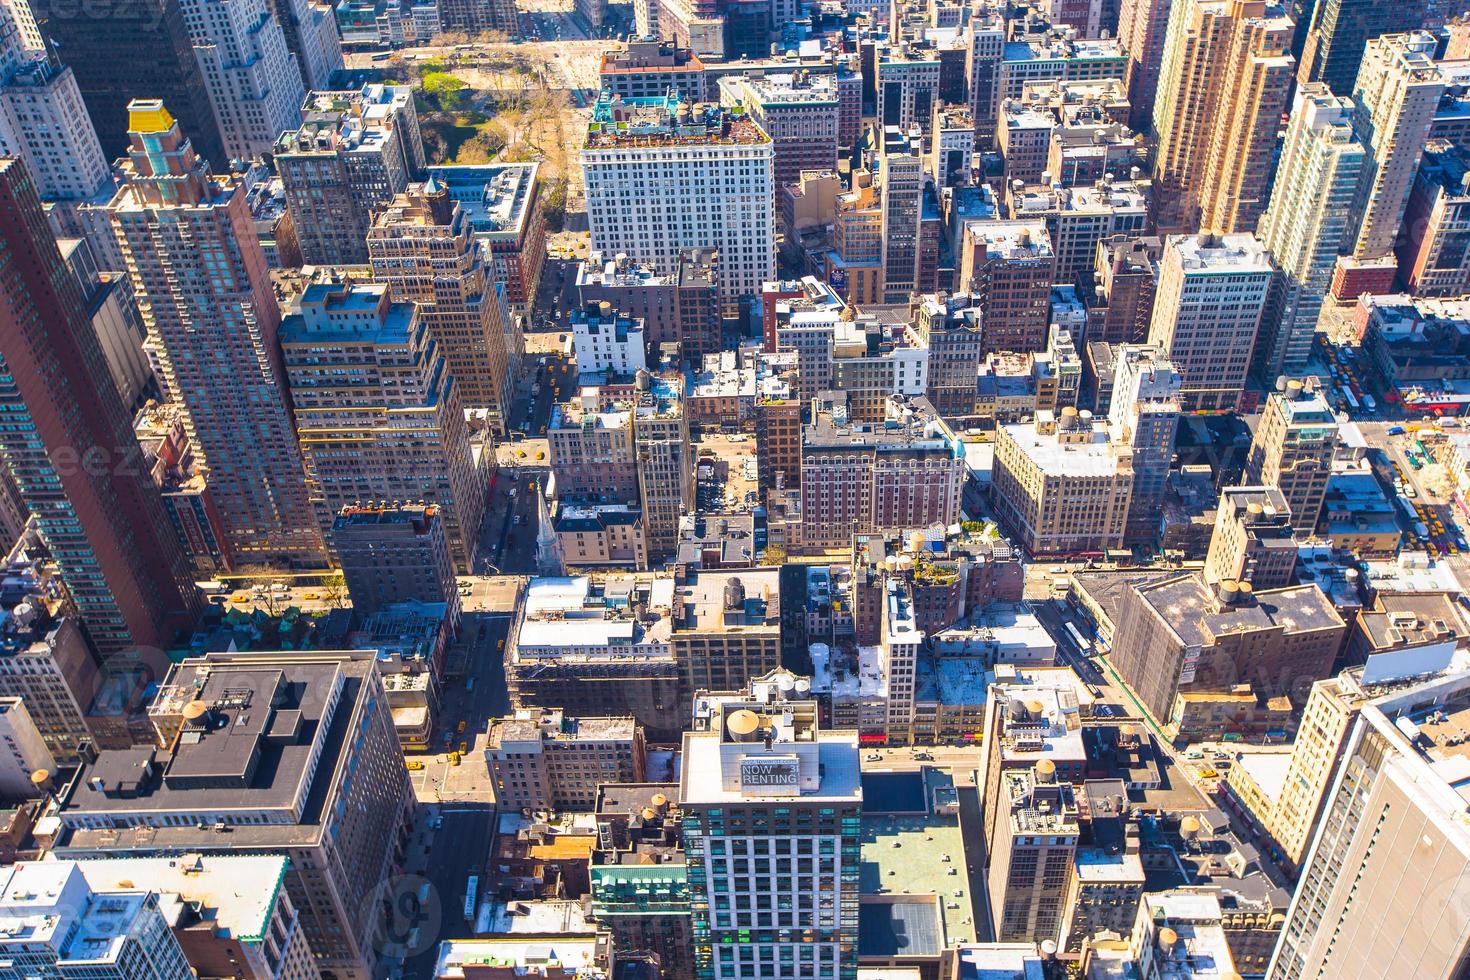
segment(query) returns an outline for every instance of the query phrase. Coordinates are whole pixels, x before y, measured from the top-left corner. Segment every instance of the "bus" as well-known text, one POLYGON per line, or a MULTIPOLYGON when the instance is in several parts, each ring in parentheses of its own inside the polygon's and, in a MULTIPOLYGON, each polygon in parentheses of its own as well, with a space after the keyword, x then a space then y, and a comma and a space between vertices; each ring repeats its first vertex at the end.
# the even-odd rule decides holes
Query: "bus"
POLYGON ((476 916, 477 906, 478 876, 472 874, 467 881, 464 908, 464 917, 469 923, 474 923, 476 916))
POLYGON ((1341 389, 1344 397, 1352 410, 1356 411, 1359 407, 1359 402, 1350 387, 1346 387, 1341 389))
POLYGON ((1066 631, 1076 646, 1079 651, 1085 655, 1090 652, 1090 644, 1085 640, 1075 624, 1070 621, 1066 623, 1066 631))

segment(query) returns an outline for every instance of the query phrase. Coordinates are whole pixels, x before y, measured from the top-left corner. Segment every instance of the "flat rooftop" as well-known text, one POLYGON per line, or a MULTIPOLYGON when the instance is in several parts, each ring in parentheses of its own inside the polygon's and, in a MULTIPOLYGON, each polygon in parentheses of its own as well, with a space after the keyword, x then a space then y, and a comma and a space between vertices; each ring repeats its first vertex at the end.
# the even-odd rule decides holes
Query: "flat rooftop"
POLYGON ((1254 599, 1230 605, 1219 605, 1214 593, 1197 573, 1192 573, 1138 586, 1139 595, 1185 644, 1213 645, 1213 638, 1230 633, 1284 627, 1287 634, 1343 627, 1343 621, 1321 589, 1314 584, 1293 586, 1254 593, 1254 599))
POLYGON ((856 732, 817 732, 816 739, 821 776, 819 790, 793 797, 747 797, 737 790, 728 790, 723 787, 720 754, 722 733, 716 732, 685 732, 679 800, 684 803, 704 804, 749 802, 769 805, 784 800, 801 803, 828 802, 853 803, 861 800, 861 783, 856 732))
POLYGON ((107 858, 78 861, 77 866, 90 886, 97 891, 129 890, 140 886, 202 907, 216 933, 241 942, 254 942, 263 939, 290 861, 284 855, 213 855, 196 854, 171 857, 107 858))
POLYGON ((936 955, 941 948, 977 940, 968 882, 965 843, 957 818, 926 814, 873 814, 862 817, 861 834, 860 886, 862 897, 859 943, 861 955, 936 955), (909 927, 903 931, 895 928, 896 923, 909 927), (889 905, 887 899, 907 900, 889 905))

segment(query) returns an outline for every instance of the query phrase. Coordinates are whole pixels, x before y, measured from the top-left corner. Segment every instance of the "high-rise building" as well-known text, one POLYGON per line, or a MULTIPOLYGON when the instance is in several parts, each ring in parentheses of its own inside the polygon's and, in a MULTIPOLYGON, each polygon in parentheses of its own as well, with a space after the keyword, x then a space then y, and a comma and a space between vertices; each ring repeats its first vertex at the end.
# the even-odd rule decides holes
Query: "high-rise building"
POLYGON ((166 97, 199 154, 222 169, 229 163, 215 113, 179 0, 147 0, 139 4, 111 7, 101 12, 58 0, 33 0, 31 7, 46 39, 67 59, 102 146, 103 158, 110 161, 128 151, 129 101, 141 97, 166 97))
POLYGON ((966 73, 969 85, 968 105, 975 129, 976 149, 995 149, 996 126, 1001 96, 1001 68, 1005 52, 1006 24, 1003 13, 988 4, 972 12, 967 26, 966 73))
POLYGON ((363 913, 384 899, 382 885, 396 873, 406 851, 414 800, 374 654, 324 651, 256 652, 190 658, 172 668, 149 709, 158 745, 103 752, 83 770, 61 812, 55 853, 62 858, 131 857, 279 853, 290 858, 283 882, 322 974, 352 980, 372 978, 388 936, 381 934, 381 916, 363 913))
POLYGON ((394 301, 418 303, 421 316, 455 380, 459 400, 466 408, 487 408, 491 425, 502 433, 507 429, 523 345, 518 323, 508 310, 498 284, 493 281, 481 246, 472 233, 468 215, 449 195, 443 185, 433 178, 394 196, 388 206, 379 211, 365 242, 376 280, 390 285, 394 301))
POLYGON ((672 556, 678 547, 680 520, 695 511, 695 471, 694 452, 689 439, 689 421, 683 407, 682 376, 651 376, 644 372, 636 383, 632 415, 632 431, 639 490, 649 560, 657 562, 672 556))
POLYGON ((86 976, 95 980, 190 980, 195 974, 161 910, 159 896, 148 881, 118 889, 93 889, 74 861, 25 862, 5 869, 0 887, 0 951, 13 975, 66 978, 86 976))
POLYGON ((10 629, 0 636, 0 697, 21 698, 45 746, 55 760, 65 765, 77 765, 91 749, 93 741, 85 715, 99 683, 97 662, 64 587, 55 564, 42 556, 44 548, 34 535, 34 522, 7 558, 4 571, 7 586, 0 598, 10 629))
MULTIPOLYGON (((773 145, 773 176, 776 188, 795 182, 803 170, 835 170, 837 165, 839 101, 836 75, 816 74, 801 70, 793 74, 740 75, 722 79, 720 85, 722 101, 728 105, 743 104, 753 122, 771 138, 773 145)), ((697 97, 697 93, 681 93, 688 97, 697 97)))
POLYGON ((1334 96, 1321 83, 1307 83, 1297 90, 1269 205, 1258 229, 1263 246, 1273 254, 1281 273, 1273 292, 1273 302, 1264 315, 1256 348, 1254 374, 1269 384, 1281 373, 1300 373, 1306 366, 1323 300, 1331 284, 1336 259, 1351 233, 1354 213, 1352 208, 1364 162, 1364 150, 1353 134, 1351 100, 1334 96))
POLYGON ((882 530, 903 530, 958 521, 965 470, 958 440, 925 399, 894 396, 886 401, 884 414, 875 422, 856 422, 850 417, 844 391, 824 395, 803 432, 801 475, 802 547, 810 549, 849 548, 853 534, 882 530))
POLYGON ((449 196, 467 213, 471 233, 488 251, 497 291, 503 283, 504 299, 513 312, 527 313, 539 287, 546 257, 546 216, 542 206, 541 163, 534 162, 479 165, 439 165, 428 168, 428 174, 448 191, 449 196))
POLYGON ((1369 41, 1387 33, 1413 31, 1423 26, 1427 10, 1425 0, 1411 0, 1401 5, 1386 5, 1365 0, 1318 0, 1311 8, 1310 26, 1301 55, 1299 78, 1302 83, 1323 82, 1334 95, 1346 97, 1355 93, 1365 50, 1369 41))
POLYGON ((0 403, 13 423, 0 430, 6 468, 61 573, 91 641, 105 656, 136 650, 155 671, 165 666, 163 652, 178 630, 191 628, 197 600, 184 556, 170 530, 164 508, 144 466, 128 413, 117 392, 78 284, 64 264, 45 219, 36 189, 21 160, 0 159, 0 403))
POLYGON ((968 291, 981 311, 984 354, 1002 351, 1027 353, 1044 350, 1048 336, 1051 288, 1054 282, 1056 256, 1044 222, 1036 221, 977 221, 966 223, 958 286, 968 291))
POLYGON ((343 67, 344 60, 334 6, 321 0, 267 0, 267 4, 282 32, 286 46, 296 62, 305 90, 309 92, 328 88, 332 73, 343 67))
POLYGON ((1078 810, 1071 783, 1058 778, 1056 762, 1044 757, 1028 768, 1007 768, 998 775, 998 798, 986 801, 987 808, 994 808, 996 819, 987 821, 988 838, 986 852, 989 856, 987 887, 995 937, 1000 941, 1059 942, 1072 888, 1075 855, 1079 837, 1078 810))
MULTIPOLYGON (((1272 980, 1363 974, 1451 978, 1463 971, 1470 931, 1470 835, 1466 831, 1466 802, 1457 790, 1455 777, 1470 747, 1456 733, 1469 721, 1470 673, 1463 666, 1417 683, 1407 683, 1425 672, 1425 662, 1416 659, 1406 670, 1389 671, 1380 690, 1372 690, 1349 727, 1323 801, 1296 891, 1266 976, 1272 980)), ((1441 669, 1449 663, 1448 650, 1437 662, 1441 669)), ((1330 765, 1332 753, 1323 752, 1322 761, 1330 765)))
POLYGON ((1159 74, 1153 120, 1158 146, 1154 161, 1154 222, 1160 232, 1246 232, 1252 230, 1265 202, 1279 118, 1286 105, 1294 65, 1288 50, 1292 24, 1262 0, 1179 0, 1170 14, 1159 74))
POLYGON ((678 783, 605 783, 597 792, 596 815, 599 844, 592 857, 591 880, 592 917, 611 931, 620 956, 645 954, 656 956, 659 975, 667 980, 693 980, 694 969, 687 882, 687 867, 682 848, 682 815, 677 807, 678 783))
POLYGON ((57 244, 63 259, 78 282, 84 306, 90 313, 90 319, 124 409, 132 410, 140 407, 156 388, 156 381, 145 349, 146 333, 130 281, 125 273, 99 271, 89 239, 58 239, 57 244))
POLYGON ((1148 183, 1144 181, 1118 181, 1104 174, 1091 186, 1037 186, 1013 189, 1010 197, 1012 217, 1017 220, 1041 221, 1046 228, 1055 256, 1054 282, 1064 284, 1083 282, 1095 265, 1098 246, 1101 242, 1144 233, 1148 219, 1148 183))
MULTIPOLYGON (((625 98, 658 98, 675 89, 685 98, 700 99, 706 96, 705 66, 692 51, 659 38, 657 30, 640 31, 619 48, 606 50, 602 55, 600 66, 600 89, 625 98)), ((635 9, 646 2, 656 18, 657 0, 640 0, 635 9)))
POLYGON ((33 777, 38 772, 42 773, 41 779, 56 772, 56 762, 36 724, 31 717, 23 697, 0 695, 0 797, 11 802, 38 797, 42 794, 33 777))
POLYGON ((632 503, 639 499, 638 469, 634 446, 631 408, 626 404, 600 405, 596 390, 584 389, 568 401, 554 405, 547 429, 550 467, 556 478, 559 495, 566 499, 594 500, 611 503, 632 503))
POLYGON ((1148 342, 1172 363, 1182 378, 1181 397, 1183 410, 1234 411, 1240 402, 1250 366, 1263 308, 1275 272, 1270 255, 1254 235, 1202 235, 1168 236, 1160 266, 1148 342))
POLYGON ((367 239, 374 211, 388 204, 426 165, 411 87, 370 84, 357 91, 311 91, 302 107, 300 127, 281 132, 275 147, 275 159, 304 262, 311 264, 367 264, 367 239))
POLYGON ((775 278, 773 144, 743 108, 701 104, 690 107, 675 96, 651 99, 623 99, 604 94, 595 107, 582 154, 592 247, 606 255, 627 254, 636 261, 648 262, 657 273, 673 273, 681 249, 704 245, 718 250, 720 296, 726 308, 732 307, 738 297, 759 294, 762 283, 775 278))
POLYGON ((708 900, 692 902, 695 974, 701 980, 729 980, 748 975, 776 979, 809 976, 856 980, 862 792, 856 731, 820 731, 816 703, 795 691, 788 695, 774 683, 753 685, 752 696, 703 697, 696 709, 696 730, 685 733, 679 796, 690 893, 708 900))
POLYGON ((326 563, 324 534, 311 506, 287 398, 277 334, 281 314, 239 181, 214 177, 160 101, 142 100, 132 103, 130 158, 126 181, 108 207, 169 389, 186 407, 190 438, 206 469, 227 538, 225 545, 237 564, 289 563, 312 568, 326 563))
POLYGON ((452 609, 458 606, 453 560, 438 508, 431 506, 404 505, 391 507, 357 507, 345 509, 334 524, 330 535, 355 612, 368 616, 389 605, 415 600, 426 603, 444 603, 452 609))
POLYGON ((1303 683, 1328 676, 1345 634, 1345 624, 1321 589, 1314 584, 1256 592, 1249 583, 1225 579, 1212 588, 1195 572, 1125 587, 1113 639, 1113 665, 1155 719, 1183 731, 1197 731, 1196 712, 1210 713, 1208 695, 1241 692, 1243 685, 1256 700, 1286 695, 1303 683))
POLYGON ((1127 91, 1130 105, 1129 126, 1137 131, 1146 133, 1152 125, 1152 108, 1155 104, 1165 41, 1174 0, 1122 0, 1119 11, 1118 38, 1128 58, 1126 77, 1127 91))
POLYGON ((457 565, 466 572, 473 570, 486 494, 485 472, 472 450, 455 378, 447 367, 442 347, 413 303, 391 302, 388 285, 309 284, 295 311, 281 325, 280 338, 309 492, 326 529, 331 529, 341 509, 385 501, 431 504, 437 509, 457 565))
POLYGON ((928 348, 927 398, 941 416, 948 417, 971 415, 975 410, 976 382, 983 356, 984 313, 967 294, 948 295, 926 295, 915 307, 914 332, 919 342, 928 348))
POLYGON ((1293 380, 1269 396, 1253 439, 1247 461, 1245 478, 1249 483, 1274 487, 1281 492, 1289 509, 1293 528, 1302 536, 1311 536, 1317 528, 1338 442, 1338 423, 1334 413, 1315 383, 1293 380))
POLYGON ((1117 352, 1115 378, 1109 413, 1111 437, 1115 444, 1131 448, 1133 479, 1125 539, 1130 542, 1151 543, 1158 537, 1166 481, 1171 467, 1180 412, 1180 379, 1172 364, 1150 348, 1123 344, 1117 352))
POLYGON ((1333 283, 1334 296, 1349 300, 1364 292, 1389 293, 1397 270, 1392 250, 1399 235, 1409 196, 1445 82, 1433 59, 1437 40, 1426 31, 1384 35, 1368 42, 1353 92, 1355 134, 1368 154, 1351 212, 1358 217, 1354 248, 1339 260, 1333 283))
POLYGON ((514 35, 520 28, 514 0, 440 0, 440 17, 443 31, 461 31, 474 35, 487 31, 498 31, 514 35))
POLYGON ((1098 241, 1093 273, 1094 294, 1083 298, 1087 301, 1088 321, 1086 336, 1089 343, 1098 341, 1110 344, 1144 342, 1149 330, 1164 243, 1157 237, 1117 236, 1098 241))
POLYGON ((1029 554, 1095 553, 1123 547, 1133 483, 1132 449, 1111 439, 1106 425, 1068 406, 1058 416, 1045 409, 1037 414, 1034 422, 999 426, 996 440, 993 497, 999 514, 1029 554))
POLYGON ((492 720, 484 751, 498 805, 522 809, 591 810, 597 803, 599 786, 605 783, 642 783, 646 773, 646 755, 643 732, 634 719, 625 717, 571 717, 559 709, 524 709, 504 718, 492 720))
POLYGON ((321 976, 300 925, 300 914, 285 889, 279 887, 290 861, 284 855, 265 855, 166 857, 80 860, 74 864, 95 892, 106 895, 144 885, 158 893, 161 905, 169 909, 169 924, 191 966, 202 976, 233 976, 245 980, 318 980, 321 976))
POLYGON ((1470 294, 1470 265, 1465 262, 1464 229, 1470 222, 1470 190, 1466 177, 1470 170, 1470 156, 1461 147, 1446 140, 1435 139, 1428 144, 1406 208, 1402 233, 1396 245, 1398 264, 1406 289, 1416 296, 1455 297, 1470 294))
MULTIPOLYGON (((299 126, 301 105, 305 92, 300 72, 266 0, 179 0, 220 132, 226 158, 213 161, 222 171, 231 160, 247 161, 272 150, 281 132, 299 126)), ((166 92, 142 92, 138 95, 170 95, 166 92)))
POLYGON ((879 171, 882 187, 882 222, 881 226, 883 301, 887 303, 908 303, 912 295, 920 289, 919 275, 920 227, 924 182, 922 159, 908 148, 906 140, 903 145, 883 154, 879 171))
POLYGON ((531 579, 513 617, 506 644, 506 678, 513 708, 563 708, 570 716, 633 716, 654 741, 676 740, 686 723, 689 701, 672 647, 672 579, 665 576, 642 582, 612 576, 596 584, 586 577, 531 579), (647 613, 637 620, 625 615, 630 603, 641 606, 647 613))
POLYGON ((8 6, 0 3, 0 157, 17 157, 23 160, 36 185, 38 194, 44 201, 78 201, 94 199, 110 182, 111 174, 71 69, 29 47, 8 6))
POLYGON ((3 0, 0 6, 4 6, 17 27, 21 47, 33 52, 46 52, 47 43, 37 24, 29 0, 3 0))
POLYGON ((1298 551, 1293 532, 1291 511, 1282 492, 1274 486, 1241 486, 1224 488, 1221 493, 1204 567, 1204 580, 1211 585, 1226 581, 1251 582, 1255 588, 1272 589, 1288 586, 1294 578, 1298 551))

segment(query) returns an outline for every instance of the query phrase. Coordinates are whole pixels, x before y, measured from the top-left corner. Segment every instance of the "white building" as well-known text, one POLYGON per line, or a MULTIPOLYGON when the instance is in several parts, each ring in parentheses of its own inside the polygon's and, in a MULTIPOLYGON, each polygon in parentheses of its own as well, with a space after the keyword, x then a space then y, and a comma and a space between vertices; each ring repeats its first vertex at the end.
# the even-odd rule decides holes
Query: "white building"
POLYGON ((1353 100, 1334 96, 1324 83, 1308 83, 1297 90, 1270 202, 1258 230, 1263 245, 1274 257, 1282 273, 1276 299, 1263 322, 1256 356, 1258 376, 1269 382, 1282 373, 1299 373, 1306 365, 1323 300, 1330 286, 1336 259, 1356 218, 1353 201, 1365 161, 1363 146, 1353 137, 1353 100))
POLYGON ((1164 249, 1148 342, 1170 360, 1182 377, 1181 398, 1184 411, 1233 411, 1237 407, 1248 374, 1262 314, 1274 272, 1270 253, 1253 234, 1201 235, 1169 235, 1164 249))
POLYGON ((695 945, 696 970, 714 980, 754 976, 772 979, 803 977, 853 977, 858 924, 861 787, 857 732, 819 730, 817 704, 804 692, 805 681, 780 670, 753 682, 750 696, 700 698, 695 704, 695 730, 684 733, 679 805, 684 814, 684 837, 688 865, 705 881, 703 900, 694 904, 694 931, 710 938, 695 945))
POLYGON ((741 109, 708 104, 684 105, 673 99, 627 99, 605 95, 595 107, 582 155, 592 248, 610 255, 624 253, 666 275, 676 271, 680 249, 711 246, 719 252, 721 299, 728 308, 741 296, 759 294, 762 283, 775 278, 773 151, 771 140, 741 109))
POLYGON ((321 975, 310 949, 296 908, 282 882, 289 860, 284 854, 250 855, 197 854, 187 857, 139 857, 86 859, 74 864, 95 893, 128 892, 140 884, 158 892, 159 906, 187 947, 200 976, 208 976, 225 961, 243 977, 270 977, 274 980, 319 980, 321 975))
POLYGON ((5 960, 5 973, 18 977, 72 977, 90 980, 193 980, 194 973, 160 910, 157 892, 133 886, 125 890, 93 891, 75 862, 20 863, 4 870, 0 902, 0 959, 5 960))
POLYGON ((72 72, 28 47, 26 37, 7 5, 0 2, 0 155, 22 158, 40 196, 44 201, 89 199, 97 195, 110 182, 110 172, 72 72))
MULTIPOLYGON (((286 43, 295 59, 305 88, 310 91, 328 88, 332 73, 341 68, 344 62, 340 36, 335 15, 335 5, 324 0, 271 0, 271 6, 285 36, 286 43)), ((437 7, 435 7, 435 18, 437 23, 437 7)))
POLYGON ((569 318, 572 327, 574 356, 579 373, 606 372, 613 375, 631 375, 647 367, 644 337, 644 320, 613 311, 609 302, 588 305, 586 309, 574 311, 569 318))
POLYGON ((33 798, 42 795, 31 781, 32 773, 43 770, 52 775, 56 774, 56 763, 26 708, 24 699, 16 696, 0 697, 0 799, 13 800, 33 798))
MULTIPOLYGON (((247 160, 271 150, 282 133, 299 127, 305 90, 299 68, 287 47, 283 33, 264 0, 182 0, 184 16, 220 131, 225 151, 232 159, 247 160)), ((229 161, 210 161, 216 171, 223 171, 229 161)))

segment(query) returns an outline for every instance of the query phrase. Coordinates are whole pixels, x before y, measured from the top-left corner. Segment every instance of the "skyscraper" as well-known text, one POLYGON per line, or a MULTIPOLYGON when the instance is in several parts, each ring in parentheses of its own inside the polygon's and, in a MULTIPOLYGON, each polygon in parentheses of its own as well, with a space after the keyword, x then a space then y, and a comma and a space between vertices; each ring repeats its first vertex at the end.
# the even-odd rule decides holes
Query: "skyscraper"
POLYGON ((486 265, 485 250, 473 234, 466 211, 452 199, 436 176, 424 184, 411 186, 378 213, 365 242, 376 280, 390 286, 394 301, 419 303, 419 313, 453 373, 459 400, 465 407, 489 409, 491 426, 504 433, 508 423, 523 343, 516 320, 510 315, 504 297, 486 265))
POLYGON ((1265 202, 1269 170, 1280 114, 1284 111, 1292 75, 1291 22, 1263 0, 1180 0, 1170 15, 1162 57, 1154 111, 1154 128, 1158 142, 1154 166, 1154 221, 1160 232, 1205 230, 1220 232, 1251 231, 1265 202))
POLYGON ((1321 511, 1338 439, 1338 426, 1335 415, 1313 381, 1290 380, 1285 387, 1269 396, 1249 452, 1245 476, 1249 483, 1275 487, 1281 491, 1290 510, 1293 527, 1304 536, 1315 531, 1321 511))
MULTIPOLYGON (((231 160, 247 161, 271 150, 281 132, 299 125, 301 104, 305 94, 299 69, 287 48, 283 34, 265 0, 179 0, 212 105, 227 158, 213 161, 222 171, 231 160)), ((136 93, 140 95, 168 95, 167 90, 136 93)))
POLYGON ((1155 102, 1163 50, 1173 4, 1171 0, 1122 0, 1119 13, 1118 38, 1128 58, 1126 81, 1130 107, 1129 126, 1137 132, 1146 132, 1152 124, 1151 109, 1155 102))
POLYGON ((903 145, 884 153, 879 174, 882 184, 882 235, 883 299, 885 303, 907 303, 918 289, 919 261, 919 228, 924 181, 921 157, 909 149, 906 139, 903 145))
POLYGON ((1367 42, 1391 31, 1399 32, 1416 30, 1423 25, 1427 4, 1422 0, 1409 0, 1403 3, 1384 3, 1373 0, 1318 0, 1313 10, 1301 58, 1298 76, 1301 83, 1322 82, 1336 95, 1346 97, 1354 93, 1367 42))
POLYGON ((343 56, 334 5, 318 0, 266 0, 283 34, 286 46, 296 61, 305 90, 312 91, 328 88, 332 73, 343 67, 343 56))
POLYGON ((161 102, 140 99, 131 104, 131 158, 126 180, 108 207, 169 388, 186 407, 190 436, 208 474, 232 556, 236 564, 285 563, 315 568, 327 561, 323 531, 310 503, 284 385, 280 351, 276 339, 281 314, 239 182, 213 176, 161 102))
POLYGON ((1445 650, 1438 676, 1412 683, 1425 669, 1418 659, 1407 671, 1389 669, 1361 680, 1380 685, 1352 723, 1320 812, 1320 817, 1280 939, 1266 974, 1269 980, 1361 976, 1447 978, 1462 976, 1470 945, 1470 833, 1459 779, 1470 745, 1456 734, 1470 719, 1470 673, 1445 650))
POLYGON ((1180 379, 1172 364, 1147 346, 1122 345, 1117 353, 1115 378, 1109 416, 1113 444, 1132 448, 1133 487, 1129 504, 1125 542, 1130 543, 1152 543, 1158 534, 1160 510, 1172 461, 1180 411, 1180 379))
POLYGON ((671 557, 678 547, 680 519, 695 510, 695 474, 693 452, 689 439, 689 427, 682 397, 682 376, 651 377, 644 371, 639 377, 633 408, 633 434, 639 487, 649 554, 653 561, 671 557))
POLYGON ((1364 163, 1364 150, 1353 136, 1351 100, 1333 96, 1322 83, 1307 83, 1297 91, 1271 199, 1258 231, 1263 245, 1273 253, 1281 273, 1273 291, 1273 302, 1264 314, 1252 371, 1268 384, 1282 373, 1299 373, 1306 365, 1323 299, 1331 283, 1334 264, 1353 223, 1351 208, 1364 163))
POLYGON ((802 977, 854 980, 857 972, 861 789, 856 731, 820 731, 815 701, 782 691, 777 682, 755 682, 751 695, 700 698, 695 709, 697 730, 684 733, 682 780, 679 790, 688 878, 693 904, 695 975, 701 980, 724 980, 752 976, 775 980, 802 977))
POLYGON ((372 213, 400 193, 425 165, 424 150, 410 87, 373 84, 356 91, 312 91, 302 108, 301 126, 280 134, 274 157, 306 264, 365 264, 368 260, 365 240, 372 225, 372 213))
POLYGON ((71 68, 108 161, 127 152, 130 100, 138 97, 167 95, 183 130, 188 133, 197 153, 222 168, 228 161, 220 131, 179 0, 143 0, 137 3, 110 4, 103 8, 90 7, 65 0, 35 0, 30 4, 44 36, 63 54, 71 68))
POLYGON ((1169 235, 1164 248, 1148 341, 1170 360, 1182 378, 1181 398, 1184 410, 1234 411, 1239 402, 1248 372, 1263 307, 1274 272, 1270 255, 1252 234, 1218 235, 1169 235))
POLYGON ((674 272, 681 249, 706 245, 718 249, 722 303, 729 309, 740 296, 759 294, 762 283, 775 278, 773 148, 770 138, 740 108, 698 104, 696 113, 676 95, 654 99, 626 99, 604 95, 594 108, 581 161, 584 168, 592 248, 610 256, 623 252, 665 274, 674 272))
POLYGON ((0 3, 0 155, 22 158, 41 198, 46 201, 87 199, 99 194, 111 177, 71 69, 26 46, 26 40, 8 6, 0 3))
POLYGON ((458 566, 471 570, 486 498, 485 476, 472 451, 455 380, 442 351, 413 303, 389 303, 389 287, 383 284, 345 285, 318 282, 307 287, 297 311, 283 320, 280 336, 309 490, 326 529, 332 527, 341 509, 381 501, 419 502, 436 505, 458 566))
POLYGON ((1368 154, 1351 212, 1359 218, 1353 250, 1339 260, 1333 283, 1334 296, 1349 300, 1365 292, 1389 292, 1397 269, 1393 251, 1434 115, 1446 83, 1433 59, 1437 40, 1428 32, 1383 35, 1367 43, 1353 95, 1355 132, 1368 154))
POLYGON ((196 605, 188 568, 147 471, 74 276, 66 266, 49 231, 34 184, 20 160, 0 159, 0 399, 8 424, 0 428, 0 449, 25 506, 34 516, 97 650, 105 655, 151 647, 153 667, 162 669, 162 651, 177 630, 190 628, 196 605))
POLYGON ((972 11, 967 29, 966 74, 969 84, 969 106, 975 129, 977 148, 994 149, 1000 96, 1000 76, 1006 40, 1006 25, 1003 13, 988 6, 972 11))

